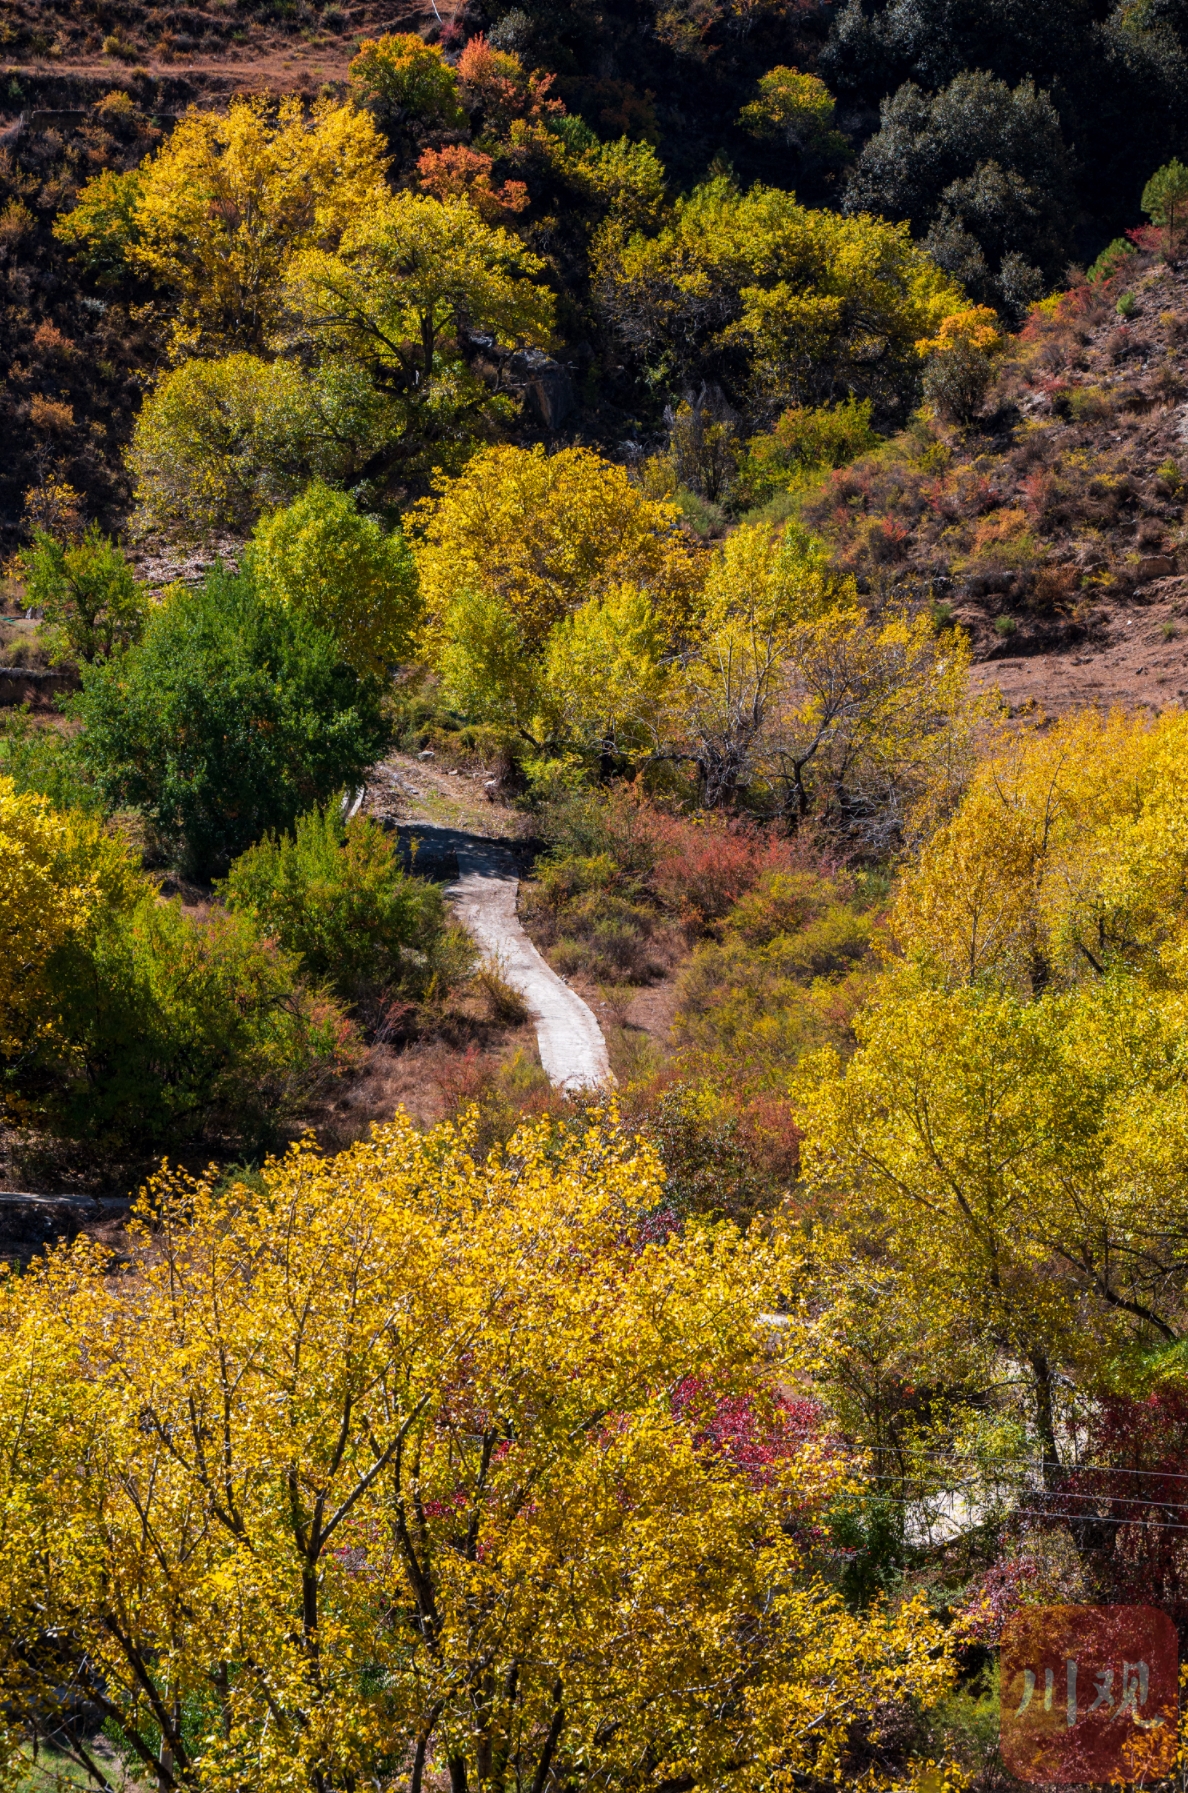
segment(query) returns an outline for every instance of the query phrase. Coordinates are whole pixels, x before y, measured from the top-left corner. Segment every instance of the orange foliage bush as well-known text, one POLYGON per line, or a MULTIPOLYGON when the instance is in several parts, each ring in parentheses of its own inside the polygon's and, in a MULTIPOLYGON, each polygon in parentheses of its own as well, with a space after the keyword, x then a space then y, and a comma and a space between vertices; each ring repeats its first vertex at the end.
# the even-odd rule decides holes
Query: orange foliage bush
POLYGON ((479 34, 468 42, 458 61, 457 70, 463 101, 469 111, 481 113, 486 132, 497 136, 506 133, 513 120, 521 118, 539 124, 546 116, 561 114, 565 109, 561 101, 550 95, 555 76, 537 71, 526 75, 518 55, 493 48, 484 35, 479 34))
POLYGON ((427 149, 418 159, 419 184, 422 190, 441 200, 456 198, 466 199, 488 223, 499 223, 509 215, 522 211, 529 203, 528 189, 522 181, 508 181, 496 186, 491 180, 492 160, 490 156, 463 145, 449 145, 439 150, 427 149))

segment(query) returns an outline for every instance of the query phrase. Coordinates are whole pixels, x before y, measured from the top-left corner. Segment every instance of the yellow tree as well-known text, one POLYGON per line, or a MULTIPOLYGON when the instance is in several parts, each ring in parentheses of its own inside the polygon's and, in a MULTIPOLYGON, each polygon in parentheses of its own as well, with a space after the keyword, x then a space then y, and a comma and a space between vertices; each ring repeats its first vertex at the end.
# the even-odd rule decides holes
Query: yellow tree
POLYGON ((439 46, 428 44, 417 33, 391 33, 376 39, 363 38, 348 70, 351 82, 381 114, 394 114, 403 121, 414 121, 438 128, 456 129, 465 125, 467 117, 458 97, 458 79, 439 46))
POLYGON ((680 530, 674 506, 648 499, 624 470, 589 450, 574 447, 554 453, 501 446, 475 455, 462 474, 414 511, 427 643, 453 698, 468 714, 509 725, 539 746, 558 731, 589 743, 608 725, 615 736, 625 728, 640 745, 639 724, 650 730, 662 684, 660 658, 691 615, 701 571, 699 557, 680 530))
POLYGON ((658 613, 671 628, 686 616, 700 577, 696 558, 680 531, 675 506, 647 499, 625 470, 588 449, 570 448, 554 454, 499 445, 474 456, 460 476, 444 484, 439 498, 423 502, 413 514, 421 536, 417 551, 423 595, 432 628, 443 632, 454 600, 470 590, 506 603, 529 652, 539 649, 552 626, 587 602, 628 581, 648 592, 658 613))
POLYGON ((930 792, 953 789, 966 769, 972 717, 965 692, 969 650, 960 635, 940 642, 927 619, 892 613, 871 621, 860 611, 852 581, 834 576, 817 544, 790 527, 780 535, 761 524, 741 527, 718 554, 708 575, 699 630, 684 658, 683 679, 671 685, 670 737, 697 767, 705 799, 713 805, 731 802, 744 785, 766 789, 794 824, 813 814, 884 849, 903 836, 912 812, 930 792))
MULTIPOLYGON (((136 1231, 128 1274, 114 1273, 92 1246, 61 1253, 0 1293, 0 1577, 4 1598, 0 1677, 8 1741, 82 1697, 160 1788, 308 1787, 327 1793, 374 1780, 448 1778, 454 1793, 546 1785, 580 1775, 617 1789, 777 1786, 841 1773, 850 1730, 892 1698, 936 1699, 951 1678, 944 1636, 916 1602, 855 1617, 814 1577, 805 1555, 814 1515, 844 1481, 848 1467, 779 1392, 798 1367, 776 1352, 761 1313, 796 1266, 779 1247, 718 1230, 644 1245, 639 1217, 661 1190, 656 1159, 603 1124, 561 1136, 546 1127, 519 1134, 504 1157, 476 1165, 464 1130, 419 1134, 402 1118, 337 1160, 298 1150, 265 1168, 258 1188, 158 1183, 136 1231)), ((70 1727, 71 1745, 87 1763, 85 1727, 70 1727)))
POLYGON ((317 101, 308 122, 299 99, 283 99, 275 108, 265 99, 234 99, 226 114, 190 109, 163 146, 130 177, 99 176, 81 191, 77 207, 56 226, 57 234, 92 256, 113 254, 113 236, 122 239, 124 257, 132 268, 172 294, 177 309, 173 344, 178 354, 261 347, 275 322, 284 271, 296 250, 335 242, 348 221, 372 211, 386 193, 384 144, 369 117, 352 107, 317 101))
POLYGON ((1162 943, 1175 939, 1184 917, 1181 801, 1176 765, 1185 744, 1185 724, 1177 714, 1151 724, 1141 719, 1092 713, 1070 719, 1043 734, 1004 739, 982 758, 960 811, 928 841, 917 867, 904 874, 892 922, 905 952, 948 982, 991 980, 1017 992, 1039 995, 1049 986, 1101 976, 1111 962, 1153 966, 1162 943))
POLYGON ((555 626, 548 639, 544 664, 544 707, 555 734, 563 741, 576 743, 588 753, 634 759, 647 757, 657 746, 669 670, 665 637, 648 597, 636 587, 625 583, 600 598, 593 598, 555 626))
MULTIPOLYGON (((286 342, 322 361, 362 368, 395 408, 391 431, 406 452, 427 442, 449 443, 470 434, 493 401, 488 387, 468 369, 465 353, 469 333, 488 333, 502 346, 550 342, 553 317, 552 294, 535 279, 545 264, 508 231, 487 223, 467 201, 402 192, 372 204, 348 225, 335 252, 310 249, 293 259, 286 288, 286 342)), ((514 415, 514 407, 504 398, 503 414, 514 415)))
POLYGON ((711 372, 758 417, 774 416, 790 404, 817 404, 849 393, 883 399, 906 396, 919 372, 918 340, 934 333, 945 316, 967 305, 962 291, 911 239, 907 225, 802 207, 793 194, 757 184, 743 195, 725 176, 706 183, 679 202, 654 234, 630 233, 614 221, 600 232, 595 251, 595 288, 600 304, 629 350, 669 384, 695 384, 711 372))
POLYGON ((18 794, 12 779, 0 776, 0 1055, 11 1056, 30 1047, 53 1028, 53 992, 45 983, 46 967, 54 952, 72 938, 86 934, 102 907, 129 907, 143 885, 121 843, 105 836, 99 824, 78 812, 63 813, 54 809, 46 798, 32 793, 18 794))
POLYGON ((848 153, 847 139, 833 128, 835 105, 834 97, 819 77, 781 64, 760 76, 758 97, 742 109, 739 120, 743 128, 756 137, 783 142, 789 148, 842 158, 848 153))
POLYGON ((798 1093, 808 1175, 858 1235, 878 1235, 912 1282, 925 1329, 946 1356, 979 1340, 1007 1381, 1023 1379, 1030 1391, 1029 1421, 1050 1472, 1058 1462, 1061 1420, 1132 1352, 1175 1343, 1188 1325, 1188 1217, 1183 1194, 1188 1163, 1188 1078, 1180 1042, 1188 1008, 1188 920, 1184 906, 1188 816, 1180 775, 1186 724, 1179 714, 1153 723, 1092 715, 1000 747, 978 770, 962 805, 904 876, 890 922, 906 953, 858 1023, 859 1049, 846 1069, 827 1058, 804 1070, 798 1093))

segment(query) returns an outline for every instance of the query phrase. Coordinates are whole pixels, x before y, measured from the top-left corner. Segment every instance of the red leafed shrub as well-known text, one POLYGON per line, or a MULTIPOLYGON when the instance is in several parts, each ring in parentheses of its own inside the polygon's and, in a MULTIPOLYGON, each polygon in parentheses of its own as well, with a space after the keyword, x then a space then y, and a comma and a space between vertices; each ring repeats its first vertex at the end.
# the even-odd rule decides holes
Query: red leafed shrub
POLYGON ((752 1397, 723 1396, 710 1389, 702 1379, 690 1377, 679 1382, 672 1397, 675 1416, 694 1423, 696 1444, 726 1462, 756 1485, 763 1486, 771 1484, 780 1464, 798 1455, 807 1443, 820 1441, 822 1414, 818 1404, 810 1399, 779 1396, 769 1411, 761 1413, 752 1397))
POLYGON ((903 559, 909 548, 911 539, 909 530, 895 518, 883 517, 874 520, 869 527, 865 545, 870 560, 876 565, 893 563, 903 559))
POLYGON ((738 899, 751 889, 763 871, 782 865, 787 853, 787 844, 770 840, 752 825, 711 815, 694 819, 670 816, 655 812, 648 827, 657 857, 651 883, 662 902, 696 930, 723 918, 738 899))
POLYGON ((801 1132, 794 1119, 792 1105, 782 1096, 758 1093, 741 1106, 739 1114, 739 1136, 755 1163, 774 1180, 791 1184, 799 1176, 801 1132))
POLYGON ((1033 1554, 1024 1553, 997 1560, 971 1592, 959 1614, 963 1636, 972 1642, 997 1646, 1005 1623, 1029 1598, 1040 1573, 1040 1562, 1033 1554))
POLYGON ((1155 225, 1149 224, 1128 229, 1125 235, 1142 253, 1161 254, 1166 247, 1167 233, 1165 229, 1155 225))
POLYGON ((1188 1392, 1168 1389, 1137 1399, 1111 1395, 1100 1402, 1086 1446, 1086 1467, 1067 1470, 1054 1494, 1035 1504, 1041 1516, 1047 1507, 1071 1517, 1065 1520, 1092 1566, 1102 1596, 1114 1602, 1155 1605, 1170 1613, 1183 1635, 1188 1634, 1188 1554, 1184 1547, 1188 1524, 1188 1392))
POLYGON ((1027 510, 1037 517, 1042 517, 1048 509, 1053 490, 1053 475, 1047 468, 1040 468, 1021 479, 1017 488, 1027 510))
POLYGON ((438 199, 466 198, 487 222, 497 223, 509 215, 523 210, 529 202, 528 189, 522 181, 508 181, 496 186, 491 179, 492 157, 463 145, 448 145, 440 149, 426 149, 417 162, 420 188, 438 199))

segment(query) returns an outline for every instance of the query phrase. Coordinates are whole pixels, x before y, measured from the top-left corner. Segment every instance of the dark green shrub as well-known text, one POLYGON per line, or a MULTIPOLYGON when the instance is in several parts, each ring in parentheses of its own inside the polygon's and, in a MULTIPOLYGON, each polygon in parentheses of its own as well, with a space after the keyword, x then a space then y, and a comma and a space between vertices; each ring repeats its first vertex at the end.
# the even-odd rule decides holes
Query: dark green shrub
POLYGON ((306 974, 350 998, 368 987, 406 986, 420 991, 432 975, 445 924, 445 908, 439 889, 422 879, 405 875, 398 860, 395 840, 368 817, 359 816, 344 824, 341 802, 298 817, 293 834, 268 836, 235 860, 222 887, 230 910, 247 915, 286 950, 299 956, 306 974))
POLYGON ((1098 422, 1111 414, 1112 404, 1109 391, 1099 386, 1087 386, 1074 389, 1068 393, 1066 403, 1067 412, 1071 419, 1078 423, 1098 422))
POLYGON ((217 569, 197 589, 177 589, 149 616, 142 640, 123 654, 83 670, 83 690, 74 707, 85 727, 78 752, 108 804, 142 811, 163 847, 188 871, 202 878, 226 870, 232 859, 272 829, 290 828, 298 815, 359 780, 387 743, 378 690, 344 663, 334 637, 286 605, 265 603, 248 578, 217 569))
POLYGON ((679 1084, 663 1092, 641 1119, 662 1157, 665 1171, 664 1207, 679 1219, 697 1214, 730 1219, 743 1226, 755 1215, 771 1210, 784 1192, 780 1181, 762 1161, 739 1118, 696 1087, 679 1084))
POLYGON ((962 424, 971 423, 982 407, 993 379, 994 371, 989 358, 983 350, 966 341, 957 341, 951 346, 935 352, 930 356, 923 378, 923 396, 943 420, 962 424))
POLYGON ((235 1138, 255 1148, 275 1136, 276 1127, 353 1056, 353 1031, 333 999, 302 988, 295 956, 262 938, 248 918, 217 912, 202 920, 148 891, 125 913, 106 913, 89 939, 77 939, 59 952, 50 968, 59 1011, 52 1029, 12 1078, 23 1110, 49 1130, 113 1152, 134 1154, 207 1134, 235 1138))
POLYGON ((973 302, 990 305, 1006 316, 1018 318, 1061 276, 1073 247, 1073 164, 1054 101, 1028 78, 1011 87, 980 63, 967 66, 932 93, 908 79, 880 105, 880 129, 866 141, 848 176, 842 207, 848 213, 870 212, 911 222, 912 231, 944 271, 961 281, 973 302))

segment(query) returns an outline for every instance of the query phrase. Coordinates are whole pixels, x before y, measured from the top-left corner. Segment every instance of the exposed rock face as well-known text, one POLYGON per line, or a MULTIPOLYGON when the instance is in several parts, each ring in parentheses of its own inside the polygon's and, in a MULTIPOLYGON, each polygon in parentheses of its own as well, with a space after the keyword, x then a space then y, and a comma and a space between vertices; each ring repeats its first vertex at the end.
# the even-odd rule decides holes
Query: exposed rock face
POLYGON ((539 350, 529 349, 511 354, 506 365, 506 384, 520 394, 527 409, 545 429, 555 433, 575 409, 575 397, 567 368, 559 361, 539 350))
POLYGON ((577 407, 568 367, 539 349, 506 350, 490 336, 474 335, 469 338, 473 369, 495 389, 509 392, 520 398, 530 418, 551 434, 556 433, 577 407))

